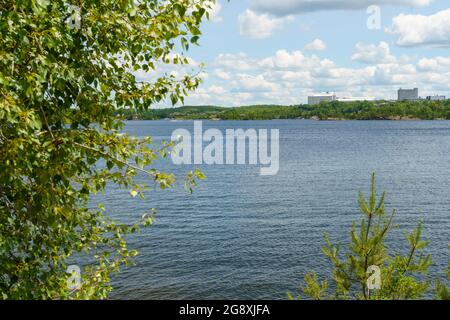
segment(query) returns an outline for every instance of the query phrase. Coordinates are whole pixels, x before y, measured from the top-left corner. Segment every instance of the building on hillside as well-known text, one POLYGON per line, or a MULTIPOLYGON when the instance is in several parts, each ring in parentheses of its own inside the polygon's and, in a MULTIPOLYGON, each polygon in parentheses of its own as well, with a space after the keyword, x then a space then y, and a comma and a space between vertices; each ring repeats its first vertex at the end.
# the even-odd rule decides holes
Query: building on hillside
POLYGON ((337 98, 336 100, 340 102, 349 102, 366 101, 376 101, 376 98, 372 97, 343 97, 341 98, 337 98))
POLYGON ((427 96, 426 99, 432 101, 439 101, 446 100, 446 96, 442 95, 436 95, 432 96, 427 96))
POLYGON ((419 90, 418 88, 410 89, 404 89, 400 88, 398 91, 398 101, 412 101, 419 100, 419 90))
POLYGON ((317 105, 323 102, 335 101, 336 100, 336 96, 335 93, 325 92, 326 93, 315 94, 308 96, 308 104, 311 105, 317 105))

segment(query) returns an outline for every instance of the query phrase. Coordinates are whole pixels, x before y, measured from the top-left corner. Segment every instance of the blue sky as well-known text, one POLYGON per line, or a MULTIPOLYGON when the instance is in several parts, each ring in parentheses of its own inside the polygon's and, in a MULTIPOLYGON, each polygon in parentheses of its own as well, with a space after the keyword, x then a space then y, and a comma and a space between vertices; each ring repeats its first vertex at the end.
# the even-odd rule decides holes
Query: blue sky
POLYGON ((199 89, 186 100, 186 104, 198 105, 209 104, 228 106, 256 104, 296 104, 305 102, 309 93, 334 90, 339 96, 359 96, 391 99, 396 97, 396 90, 400 87, 420 87, 420 95, 443 94, 450 96, 450 2, 446 0, 233 0, 219 0, 212 14, 212 20, 204 24, 200 47, 192 48, 188 53, 194 69, 200 61, 205 63, 204 82, 199 89), (380 11, 380 29, 369 29, 366 21, 374 16, 367 13, 368 5, 376 4, 380 11))

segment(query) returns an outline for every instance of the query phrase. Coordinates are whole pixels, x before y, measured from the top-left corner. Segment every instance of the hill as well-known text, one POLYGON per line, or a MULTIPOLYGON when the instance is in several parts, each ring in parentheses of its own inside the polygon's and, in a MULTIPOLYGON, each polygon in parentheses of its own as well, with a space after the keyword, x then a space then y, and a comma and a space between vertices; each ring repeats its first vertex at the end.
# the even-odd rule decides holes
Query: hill
POLYGON ((328 120, 406 120, 421 119, 425 120, 442 119, 450 119, 450 100, 438 101, 433 101, 422 100, 418 101, 409 101, 341 102, 335 101, 313 106, 309 105, 295 105, 291 106, 273 105, 260 105, 236 107, 231 108, 215 106, 188 106, 176 108, 154 109, 139 113, 125 112, 126 119, 137 119, 148 120, 169 119, 186 120, 199 119, 222 120, 260 120, 283 119, 305 119, 328 120))

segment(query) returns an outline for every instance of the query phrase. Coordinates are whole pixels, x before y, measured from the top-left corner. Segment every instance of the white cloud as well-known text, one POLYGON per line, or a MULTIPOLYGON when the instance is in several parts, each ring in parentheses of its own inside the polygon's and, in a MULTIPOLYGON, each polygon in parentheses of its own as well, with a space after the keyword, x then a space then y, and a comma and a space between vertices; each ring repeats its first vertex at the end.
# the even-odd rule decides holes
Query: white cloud
POLYGON ((360 42, 356 44, 356 52, 352 55, 351 59, 354 61, 360 62, 368 64, 372 64, 389 63, 395 61, 395 57, 390 54, 390 49, 389 45, 385 42, 381 42, 377 45, 372 44, 366 45, 360 42))
POLYGON ((324 68, 330 68, 334 66, 334 64, 331 60, 327 59, 321 59, 315 55, 309 56, 305 56, 302 51, 297 51, 289 52, 285 50, 277 50, 274 56, 262 59, 256 64, 262 68, 269 68, 297 70, 316 70, 324 68))
POLYGON ((255 62, 251 59, 244 53, 240 53, 238 54, 220 54, 216 59, 216 65, 223 68, 223 69, 227 69, 233 71, 244 71, 252 69, 255 62))
POLYGON ((212 6, 210 10, 209 9, 209 13, 211 21, 216 22, 221 22, 223 21, 223 17, 220 16, 220 13, 222 9, 222 5, 220 4, 219 0, 216 0, 216 2, 212 4, 212 6))
POLYGON ((220 95, 220 94, 224 94, 226 91, 222 86, 214 85, 211 86, 206 90, 210 93, 220 95))
POLYGON ((258 92, 275 91, 278 87, 276 84, 269 81, 261 74, 256 76, 254 76, 247 74, 239 74, 238 77, 238 82, 243 90, 250 92, 258 92))
POLYGON ((216 69, 214 73, 214 75, 218 78, 222 80, 230 80, 231 77, 230 77, 229 73, 226 72, 220 69, 216 69))
POLYGON ((450 71, 450 57, 437 57, 433 58, 425 58, 421 59, 418 63, 418 68, 422 71, 450 71))
POLYGON ((240 34, 247 37, 257 39, 261 39, 270 37, 274 31, 281 28, 285 22, 292 19, 292 17, 278 18, 272 16, 268 14, 258 14, 251 10, 248 9, 238 16, 240 34))
POLYGON ((209 74, 206 72, 200 72, 198 75, 198 77, 202 79, 203 81, 208 79, 209 78, 209 74))
POLYGON ((450 46, 450 9, 440 11, 435 14, 429 16, 419 15, 408 15, 402 14, 393 18, 392 26, 386 29, 386 32, 398 36, 396 44, 400 46, 438 45, 443 46, 450 46))
POLYGON ((371 5, 394 5, 410 7, 429 5, 433 0, 314 0, 252 0, 250 8, 256 12, 274 14, 272 15, 283 16, 302 13, 329 10, 364 10, 371 5))
POLYGON ((322 51, 326 50, 327 46, 325 42, 322 40, 320 39, 316 39, 310 43, 307 44, 304 48, 304 50, 309 51, 322 51))
POLYGON ((285 68, 283 69, 292 68, 298 68, 303 66, 305 61, 306 61, 306 58, 301 51, 295 51, 291 53, 286 51, 287 50, 278 50, 273 58, 271 58, 273 62, 273 65, 279 68, 285 68))
POLYGON ((312 92, 329 91, 336 91, 339 95, 362 96, 392 99, 396 99, 396 92, 399 87, 419 87, 421 95, 443 94, 449 96, 450 88, 450 57, 439 56, 435 57, 421 58, 405 56, 396 56, 391 53, 387 43, 382 42, 375 44, 357 44, 353 60, 365 63, 361 66, 341 66, 337 63, 329 59, 299 51, 278 50, 271 55, 258 58, 243 53, 231 54, 219 54, 211 67, 213 71, 209 73, 210 77, 198 91, 186 99, 187 104, 209 104, 229 106, 256 104, 297 104, 306 102, 307 95, 312 92))

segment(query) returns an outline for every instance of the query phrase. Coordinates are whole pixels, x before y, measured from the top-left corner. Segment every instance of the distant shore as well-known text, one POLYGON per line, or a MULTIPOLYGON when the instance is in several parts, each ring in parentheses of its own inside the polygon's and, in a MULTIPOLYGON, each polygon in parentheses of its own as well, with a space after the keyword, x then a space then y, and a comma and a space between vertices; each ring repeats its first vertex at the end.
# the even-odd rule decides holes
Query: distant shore
POLYGON ((139 112, 134 112, 127 110, 123 114, 127 120, 245 120, 267 120, 290 119, 307 119, 321 121, 356 120, 381 120, 404 121, 431 120, 450 120, 450 100, 434 101, 420 100, 422 101, 380 101, 370 102, 366 101, 350 102, 342 102, 336 101, 314 105, 294 105, 290 106, 274 105, 262 105, 235 107, 230 108, 215 106, 188 106, 175 108, 155 109, 139 112))
POLYGON ((197 120, 214 121, 264 121, 287 120, 308 120, 321 122, 334 121, 450 121, 450 119, 444 119, 440 118, 432 119, 424 119, 408 117, 397 117, 385 118, 363 119, 357 119, 335 118, 325 118, 321 119, 314 117, 310 118, 284 118, 262 119, 222 119, 188 118, 173 118, 153 119, 131 118, 125 119, 128 121, 193 121, 197 120))

